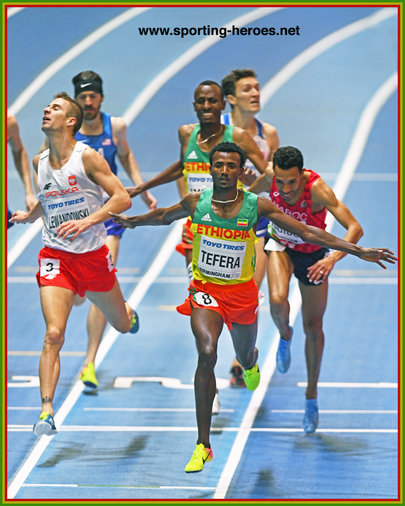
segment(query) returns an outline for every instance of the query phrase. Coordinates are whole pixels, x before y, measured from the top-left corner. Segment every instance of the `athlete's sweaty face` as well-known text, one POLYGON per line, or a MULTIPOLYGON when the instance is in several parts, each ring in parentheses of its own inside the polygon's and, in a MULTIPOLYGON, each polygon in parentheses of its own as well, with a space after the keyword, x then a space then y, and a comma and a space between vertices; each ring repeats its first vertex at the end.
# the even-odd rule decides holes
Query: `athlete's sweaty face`
POLYGON ((301 173, 297 167, 293 167, 286 170, 282 170, 276 164, 273 169, 274 173, 275 183, 281 197, 288 203, 293 202, 300 189, 301 177, 301 173))
POLYGON ((210 170, 213 181, 214 188, 223 190, 234 189, 236 190, 238 180, 245 169, 240 167, 240 157, 238 152, 230 152, 232 153, 218 151, 214 153, 211 168, 210 170))
POLYGON ((225 102, 222 98, 220 88, 215 85, 202 85, 197 88, 195 92, 193 105, 200 124, 220 124, 221 114, 225 107, 225 102))
POLYGON ((103 100, 103 96, 101 94, 94 91, 84 91, 75 97, 76 101, 79 103, 83 110, 84 116, 84 121, 90 121, 96 118, 99 113, 103 100))

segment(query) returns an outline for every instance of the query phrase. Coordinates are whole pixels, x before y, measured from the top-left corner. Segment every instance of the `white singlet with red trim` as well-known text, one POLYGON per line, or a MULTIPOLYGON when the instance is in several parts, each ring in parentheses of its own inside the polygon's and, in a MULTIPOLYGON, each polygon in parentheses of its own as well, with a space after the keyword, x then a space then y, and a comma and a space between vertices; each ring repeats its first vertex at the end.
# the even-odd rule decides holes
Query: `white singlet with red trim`
POLYGON ((74 240, 58 238, 56 230, 61 223, 71 220, 80 220, 95 212, 103 206, 103 191, 101 187, 90 180, 86 174, 83 163, 82 154, 85 149, 92 149, 81 142, 77 142, 67 163, 57 170, 52 167, 49 162, 49 149, 45 150, 40 157, 38 167, 38 184, 39 188, 38 197, 44 212, 44 226, 42 232, 42 239, 44 244, 49 247, 75 253, 83 253, 96 250, 106 243, 106 230, 103 223, 92 226, 74 240))

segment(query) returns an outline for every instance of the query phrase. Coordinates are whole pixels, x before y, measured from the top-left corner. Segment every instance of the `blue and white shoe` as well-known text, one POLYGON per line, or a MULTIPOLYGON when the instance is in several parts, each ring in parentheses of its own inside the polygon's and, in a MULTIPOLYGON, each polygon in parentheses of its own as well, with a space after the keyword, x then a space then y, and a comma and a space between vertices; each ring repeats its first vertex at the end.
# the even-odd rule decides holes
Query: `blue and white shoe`
POLYGON ((55 425, 53 416, 47 412, 43 411, 40 416, 40 418, 38 422, 33 425, 33 431, 36 436, 46 435, 50 436, 56 434, 57 430, 55 425))
POLYGON ((314 433, 318 425, 319 421, 318 407, 317 403, 317 399, 306 399, 305 406, 305 412, 303 420, 303 426, 305 434, 310 434, 314 433))
POLYGON ((291 359, 290 347, 291 345, 293 328, 289 327, 291 332, 291 336, 289 341, 286 340, 280 337, 276 356, 276 360, 277 370, 282 373, 286 373, 290 367, 291 359))

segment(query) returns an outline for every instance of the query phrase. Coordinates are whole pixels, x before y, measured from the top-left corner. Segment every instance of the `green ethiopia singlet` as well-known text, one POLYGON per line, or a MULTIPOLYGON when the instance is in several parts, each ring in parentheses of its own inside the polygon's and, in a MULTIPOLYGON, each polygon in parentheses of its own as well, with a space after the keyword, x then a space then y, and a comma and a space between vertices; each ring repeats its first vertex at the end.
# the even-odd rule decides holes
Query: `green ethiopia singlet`
MULTIPOLYGON (((200 124, 197 124, 194 128, 189 139, 184 158, 183 169, 183 173, 186 183, 187 193, 196 192, 200 192, 206 188, 212 187, 212 178, 210 174, 209 153, 201 150, 197 143, 197 136, 200 130, 200 124)), ((233 126, 226 126, 224 132, 223 136, 220 142, 233 142, 233 126)))
POLYGON ((257 221, 257 195, 244 190, 243 203, 238 215, 230 219, 221 218, 212 210, 211 203, 213 188, 207 188, 202 193, 198 202, 191 227, 193 234, 193 250, 192 265, 194 278, 203 282, 209 282, 219 284, 235 284, 247 282, 252 278, 254 272, 256 259, 255 244, 257 239, 253 228, 257 221))

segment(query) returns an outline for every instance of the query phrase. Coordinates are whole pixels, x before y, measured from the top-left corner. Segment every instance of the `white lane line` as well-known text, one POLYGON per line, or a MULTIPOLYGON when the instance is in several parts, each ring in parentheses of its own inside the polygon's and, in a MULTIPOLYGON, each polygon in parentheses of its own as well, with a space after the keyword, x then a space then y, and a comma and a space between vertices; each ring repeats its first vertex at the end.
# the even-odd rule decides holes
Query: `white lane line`
MULTIPOLYGON (((149 433, 164 432, 168 433, 177 432, 197 432, 196 426, 114 426, 102 426, 64 425, 58 429, 58 432, 71 433, 85 433, 90 432, 94 433, 101 432, 127 432, 131 433, 136 432, 149 433)), ((319 429, 315 433, 339 432, 337 433, 369 433, 378 434, 397 433, 397 428, 389 428, 381 429, 375 428, 371 429, 365 428, 327 428, 319 429)), ((302 428, 266 427, 262 428, 247 428, 242 431, 248 436, 252 433, 300 433, 305 436, 302 428)), ((14 424, 16 425, 8 425, 8 432, 29 432, 33 430, 31 426, 14 424)), ((210 431, 212 433, 234 432, 241 433, 240 427, 212 427, 210 431)), ((47 438, 50 440, 55 436, 52 436, 47 438)))
MULTIPOLYGON (((84 407, 82 411, 90 411, 88 412, 97 411, 144 412, 195 412, 195 408, 88 408, 84 407)), ((326 409, 320 409, 319 412, 323 414, 394 414, 398 414, 398 410, 364 410, 326 409)), ((271 413, 281 414, 285 413, 292 414, 294 413, 301 414, 305 411, 301 409, 270 409, 271 413)), ((38 410, 38 406, 8 406, 7 409, 10 410, 21 411, 38 410)), ((221 412, 234 412, 234 409, 225 409, 221 408, 221 412)))
MULTIPOLYGON (((158 412, 165 413, 194 413, 196 408, 124 408, 120 407, 106 408, 86 408, 86 407, 82 409, 85 411, 93 412, 95 411, 100 412, 155 412, 160 413, 158 412)), ((232 413, 236 410, 232 409, 225 409, 221 407, 220 413, 232 413)))
MULTIPOLYGON (((181 70, 198 56, 215 44, 223 39, 219 36, 212 35, 204 38, 186 51, 169 65, 153 79, 137 97, 126 112, 123 117, 127 124, 131 124, 134 120, 144 108, 153 96, 158 92, 161 87, 181 70)), ((225 25, 224 27, 231 29, 233 25, 240 27, 284 8, 276 7, 274 8, 259 8, 234 19, 225 25)))
MULTIPOLYGON (((253 394, 241 426, 241 432, 237 434, 236 438, 218 483, 213 499, 224 499, 240 460, 256 415, 269 385, 275 368, 275 358, 278 340, 278 333, 276 333, 264 365, 261 369, 262 373, 260 385, 253 394)), ((300 70, 308 62, 321 53, 320 41, 295 58, 266 85, 261 94, 263 102, 267 101, 276 91, 300 70)), ((369 28, 395 14, 396 9, 382 9, 371 16, 338 30, 338 37, 333 37, 334 33, 322 40, 324 45, 326 41, 326 49, 332 48, 331 40, 335 44, 354 34, 352 25, 356 25, 356 33, 369 28), (347 36, 344 35, 347 29, 347 36)), ((361 121, 370 121, 370 117, 375 121, 377 114, 377 105, 380 109, 384 104, 382 96, 387 100, 389 96, 386 91, 388 81, 392 90, 392 76, 372 97, 364 110, 372 110, 374 114, 361 115, 361 121), (384 88, 384 93, 379 92, 384 88)), ((342 201, 357 165, 350 165, 348 161, 340 172, 334 188, 335 193, 338 199, 342 201)), ((290 302, 290 321, 293 326, 301 304, 301 300, 298 286, 296 286, 292 294, 290 302)), ((368 139, 361 139, 357 147, 358 153, 353 151, 357 148, 352 144, 349 149, 358 164, 368 139)), ((369 135, 372 125, 363 126, 359 124, 357 128, 358 136, 369 135)), ((333 219, 329 219, 330 227, 333 223, 333 219)))
POLYGON ((24 7, 13 7, 15 8, 10 7, 6 7, 7 11, 7 18, 10 18, 21 11, 24 10, 24 7))
MULTIPOLYGON (((334 192, 341 201, 347 190, 357 166, 361 159, 369 137, 379 112, 387 101, 397 88, 398 78, 396 72, 386 80, 374 94, 363 111, 361 115, 348 151, 340 171, 342 175, 336 182, 334 186, 334 192)), ((328 230, 332 228, 335 219, 329 212, 326 221, 328 230)))
POLYGON ((55 483, 49 484, 24 484, 23 487, 40 488, 48 487, 65 488, 96 488, 121 489, 123 490, 128 489, 132 489, 136 490, 140 489, 145 490, 187 490, 206 491, 215 490, 215 487, 182 486, 178 486, 174 485, 170 486, 159 485, 153 486, 139 485, 141 486, 133 485, 110 485, 106 486, 105 484, 62 484, 64 483, 56 484, 55 483))
MULTIPOLYGON (((170 257, 172 253, 180 235, 183 223, 179 220, 172 228, 168 236, 144 277, 132 293, 128 301, 132 306, 135 309, 150 286, 163 269, 170 257)), ((41 436, 34 446, 24 462, 17 472, 8 489, 8 499, 14 498, 30 473, 53 438, 53 437, 41 436)), ((77 381, 68 395, 60 408, 55 415, 55 422, 57 427, 61 428, 63 422, 81 394, 84 389, 84 385, 79 381, 77 381)), ((95 365, 98 366, 102 361, 119 334, 115 329, 110 328, 102 341, 98 351, 95 365)))
MULTIPOLYGON (((390 414, 397 415, 399 411, 395 410, 349 410, 339 409, 341 410, 333 409, 334 410, 328 409, 320 409, 318 413, 325 414, 373 414, 390 414)), ((306 410, 290 409, 271 409, 269 412, 279 414, 303 414, 306 410)))
POLYGON ((377 24, 389 18, 397 15, 397 8, 383 8, 369 16, 354 22, 330 34, 311 46, 294 58, 286 65, 262 88, 261 95, 261 100, 263 105, 287 82, 299 71, 310 62, 337 44, 365 30, 373 27, 377 24))
POLYGON ((101 39, 133 18, 150 9, 150 7, 142 8, 131 8, 106 23, 98 28, 58 58, 35 78, 27 88, 22 92, 8 109, 9 114, 16 115, 31 99, 45 83, 65 66, 82 53, 101 39))
MULTIPOLYGON (((12 350, 8 350, 7 352, 7 356, 40 356, 42 352, 43 351, 37 350, 39 351, 24 351, 18 350, 14 351, 12 350)), ((60 356, 71 356, 75 357, 80 356, 84 356, 87 354, 83 351, 63 351, 63 350, 59 352, 60 356)))
MULTIPOLYGON (((319 382, 317 387, 324 388, 362 388, 385 389, 398 389, 398 383, 390 382, 319 382)), ((296 382, 296 386, 306 388, 308 384, 305 382, 296 382)))
POLYGON ((15 244, 7 254, 7 269, 9 269, 25 249, 27 246, 42 229, 42 221, 43 220, 39 219, 31 224, 24 233, 17 241, 15 244))

